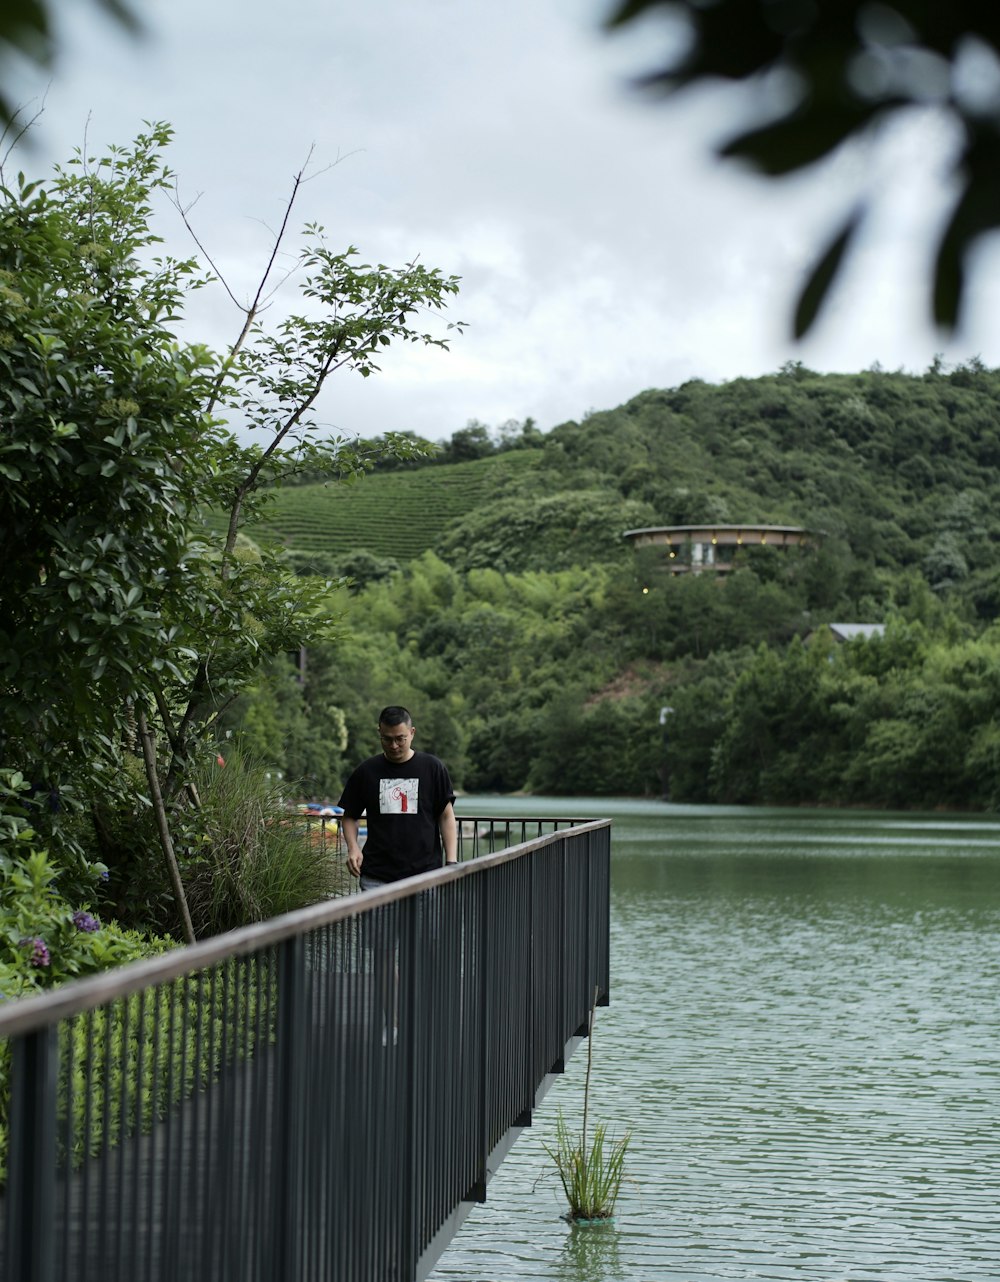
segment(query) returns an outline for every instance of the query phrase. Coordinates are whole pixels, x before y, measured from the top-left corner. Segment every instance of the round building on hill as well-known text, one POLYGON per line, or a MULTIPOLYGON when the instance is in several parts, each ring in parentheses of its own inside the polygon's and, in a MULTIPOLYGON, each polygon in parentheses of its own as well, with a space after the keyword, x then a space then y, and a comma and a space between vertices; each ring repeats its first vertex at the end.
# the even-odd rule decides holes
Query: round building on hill
POLYGON ((631 542, 633 547, 660 546, 664 548, 667 567, 672 574, 710 572, 725 573, 732 569, 741 548, 762 546, 779 548, 814 546, 818 537, 804 527, 756 524, 703 524, 648 527, 625 531, 622 536, 631 542))

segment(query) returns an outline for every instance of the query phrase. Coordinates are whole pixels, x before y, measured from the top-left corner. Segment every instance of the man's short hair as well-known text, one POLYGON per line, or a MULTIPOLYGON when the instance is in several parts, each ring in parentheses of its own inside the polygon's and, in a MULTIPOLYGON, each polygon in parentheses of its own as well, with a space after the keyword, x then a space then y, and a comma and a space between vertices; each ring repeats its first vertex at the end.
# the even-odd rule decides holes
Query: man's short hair
POLYGON ((412 716, 406 708, 396 705, 391 705, 386 707, 380 712, 378 720, 379 725, 393 726, 401 724, 412 726, 412 716))

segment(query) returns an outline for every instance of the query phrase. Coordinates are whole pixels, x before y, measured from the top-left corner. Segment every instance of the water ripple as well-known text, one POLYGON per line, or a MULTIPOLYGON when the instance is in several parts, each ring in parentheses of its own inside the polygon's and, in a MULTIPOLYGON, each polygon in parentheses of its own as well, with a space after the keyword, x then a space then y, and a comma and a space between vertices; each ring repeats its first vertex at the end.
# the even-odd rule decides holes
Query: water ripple
POLYGON ((599 1116, 633 1137, 617 1224, 597 1231, 568 1226, 541 1141, 551 1142, 558 1108, 576 1117, 582 1098, 585 1056, 582 1048, 489 1187, 488 1203, 473 1213, 431 1277, 486 1282, 510 1279, 627 1279, 631 1282, 747 1282, 977 1282, 1000 1277, 1000 1019, 1000 856, 996 840, 983 852, 966 840, 935 853, 873 846, 863 859, 855 851, 860 820, 851 816, 851 856, 789 849, 787 832, 725 833, 709 853, 662 831, 659 848, 646 841, 649 817, 641 818, 641 839, 630 843, 627 819, 615 835, 612 1005, 598 1014, 592 1094, 599 1116))

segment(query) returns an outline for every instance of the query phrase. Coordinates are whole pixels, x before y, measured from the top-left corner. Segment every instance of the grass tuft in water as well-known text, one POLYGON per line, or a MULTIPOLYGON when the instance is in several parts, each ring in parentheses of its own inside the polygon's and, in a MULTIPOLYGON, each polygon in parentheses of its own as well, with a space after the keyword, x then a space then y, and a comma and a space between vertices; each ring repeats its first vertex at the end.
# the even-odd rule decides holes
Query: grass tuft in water
POLYGON ((589 1119, 589 1101, 597 993, 590 1014, 587 1062, 582 1123, 579 1135, 572 1129, 559 1109, 555 1146, 543 1145, 555 1165, 570 1209, 566 1218, 571 1221, 606 1220, 612 1217, 624 1176, 625 1159, 631 1138, 630 1130, 619 1139, 608 1135, 607 1123, 599 1122, 594 1125, 592 1135, 588 1135, 589 1119))

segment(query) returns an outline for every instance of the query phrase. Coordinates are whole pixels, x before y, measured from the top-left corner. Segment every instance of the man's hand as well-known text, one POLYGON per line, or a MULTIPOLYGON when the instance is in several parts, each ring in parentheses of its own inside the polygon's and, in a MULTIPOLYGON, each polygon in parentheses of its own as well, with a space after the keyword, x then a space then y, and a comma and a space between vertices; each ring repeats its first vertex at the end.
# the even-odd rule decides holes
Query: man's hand
POLYGON ((355 877, 359 877, 363 860, 363 853, 358 842, 359 820, 344 816, 341 824, 347 847, 347 864, 349 872, 355 877))

